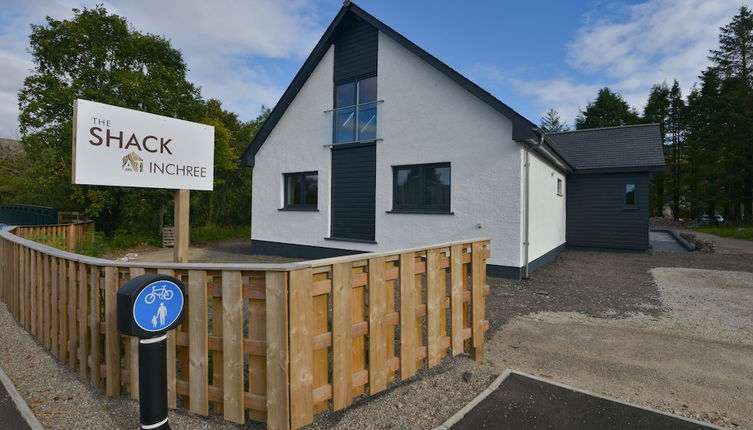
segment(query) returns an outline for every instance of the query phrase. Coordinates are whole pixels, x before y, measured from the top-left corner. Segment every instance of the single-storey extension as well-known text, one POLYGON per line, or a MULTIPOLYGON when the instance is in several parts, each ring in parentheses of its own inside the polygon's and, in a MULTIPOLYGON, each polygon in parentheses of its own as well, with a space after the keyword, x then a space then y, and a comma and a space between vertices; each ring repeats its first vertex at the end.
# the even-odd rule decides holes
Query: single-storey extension
POLYGON ((599 248, 646 249, 648 245, 648 186, 650 173, 663 167, 662 143, 657 124, 547 134, 517 112, 353 3, 346 1, 242 157, 243 164, 253 167, 252 206, 252 251, 256 253, 312 258, 405 248, 483 236, 492 238, 489 273, 519 279, 552 259, 567 245, 599 248))

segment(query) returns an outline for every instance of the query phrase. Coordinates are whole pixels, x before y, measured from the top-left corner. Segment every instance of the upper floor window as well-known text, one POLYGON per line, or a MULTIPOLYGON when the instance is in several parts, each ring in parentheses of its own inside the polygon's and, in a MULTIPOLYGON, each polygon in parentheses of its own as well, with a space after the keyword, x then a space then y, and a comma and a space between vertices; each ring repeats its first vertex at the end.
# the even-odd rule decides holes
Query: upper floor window
POLYGON ((561 178, 557 178, 557 184, 556 191, 558 196, 562 196, 563 194, 563 181, 561 178))
POLYGON ((333 139, 334 143, 345 143, 376 140, 377 136, 377 77, 372 77, 338 85, 335 89, 335 99, 333 139))
POLYGON ((305 210, 316 210, 318 201, 318 172, 298 172, 296 173, 288 173, 284 174, 284 209, 305 210))
POLYGON ((633 208, 637 206, 636 191, 636 184, 625 184, 625 206, 629 208, 633 208))
POLYGON ((393 167, 393 212, 427 212, 450 213, 450 163, 439 163, 437 164, 430 164, 399 166, 393 167))

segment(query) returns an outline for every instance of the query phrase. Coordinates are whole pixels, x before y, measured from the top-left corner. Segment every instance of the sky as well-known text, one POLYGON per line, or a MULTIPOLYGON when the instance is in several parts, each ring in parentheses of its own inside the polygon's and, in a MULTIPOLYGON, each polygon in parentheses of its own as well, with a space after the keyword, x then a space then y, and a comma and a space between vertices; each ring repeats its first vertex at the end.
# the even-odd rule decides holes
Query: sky
MULTIPOLYGON (((678 79, 686 96, 708 64, 708 51, 717 47, 719 27, 727 24, 742 5, 750 7, 753 0, 570 0, 566 1, 416 0, 357 0, 359 6, 471 80, 535 123, 552 107, 569 124, 604 85, 616 90, 641 113, 652 85, 678 79)), ((188 79, 201 87, 203 97, 220 99, 224 108, 237 113, 241 120, 251 120, 260 113, 262 105, 273 107, 342 5, 342 0, 94 0, 0 0, 0 137, 18 138, 17 92, 34 69, 27 46, 32 24, 44 24, 46 16, 64 20, 73 17, 72 9, 103 4, 108 11, 126 17, 136 30, 164 36, 182 53, 189 68, 188 79)))

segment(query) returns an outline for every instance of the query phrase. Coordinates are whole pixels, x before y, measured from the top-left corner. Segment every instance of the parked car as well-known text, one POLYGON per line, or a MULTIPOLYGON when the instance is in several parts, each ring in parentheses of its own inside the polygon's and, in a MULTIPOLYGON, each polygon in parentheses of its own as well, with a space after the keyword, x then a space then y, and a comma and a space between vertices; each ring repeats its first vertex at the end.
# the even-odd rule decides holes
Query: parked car
POLYGON ((713 217, 707 214, 703 214, 698 218, 698 222, 701 224, 709 224, 711 223, 716 224, 720 224, 724 222, 724 218, 720 215, 716 213, 713 217))

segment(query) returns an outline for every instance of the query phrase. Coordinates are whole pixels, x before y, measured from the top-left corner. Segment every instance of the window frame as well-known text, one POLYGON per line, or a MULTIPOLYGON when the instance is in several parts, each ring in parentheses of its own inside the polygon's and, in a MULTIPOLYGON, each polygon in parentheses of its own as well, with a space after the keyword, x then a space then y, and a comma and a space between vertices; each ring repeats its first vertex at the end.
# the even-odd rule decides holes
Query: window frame
POLYGON ((625 183, 623 189, 623 204, 625 209, 638 209, 638 198, 637 194, 638 188, 636 183, 625 183), (628 187, 632 185, 633 204, 628 203, 628 196, 629 194, 628 187))
POLYGON ((452 171, 451 162, 439 162, 437 163, 412 164, 392 166, 392 176, 393 182, 392 189, 393 193, 392 204, 392 209, 387 213, 406 213, 429 214, 454 214, 451 210, 452 206, 452 171), (448 202, 446 206, 428 205, 425 203, 426 179, 426 170, 430 168, 448 168, 450 173, 449 180, 449 191, 448 202), (419 187, 418 185, 419 194, 418 199, 419 203, 414 206, 398 205, 398 186, 397 175, 399 170, 404 169, 413 169, 417 167, 420 171, 419 176, 419 187))
POLYGON ((301 172, 297 172, 283 173, 283 207, 279 210, 300 211, 318 211, 318 171, 305 171, 301 172), (300 178, 301 187, 299 196, 302 203, 296 204, 289 204, 288 181, 289 179, 294 177, 300 178), (305 186, 307 176, 312 176, 316 175, 316 186, 317 188, 316 203, 305 203, 306 199, 306 193, 307 189, 305 186))
POLYGON ((556 192, 558 196, 562 197, 564 194, 564 180, 561 178, 557 178, 556 187, 556 192))
MULTIPOLYGON (((361 102, 361 82, 373 78, 376 86, 378 84, 377 75, 370 75, 334 83, 333 96, 332 144, 337 145, 355 143, 372 142, 379 140, 378 135, 377 123, 373 126, 375 127, 374 138, 366 139, 361 138, 359 129, 361 109, 366 106, 374 105, 374 109, 378 109, 377 104, 379 103, 378 94, 378 86, 375 91, 375 99, 370 101, 361 102), (353 140, 347 141, 338 141, 337 115, 338 111, 346 110, 347 109, 353 109, 353 119, 354 123, 353 140), (338 104, 338 88, 350 84, 354 84, 355 88, 355 104, 340 106, 338 104)), ((376 114, 378 123, 378 113, 374 113, 376 114)))

